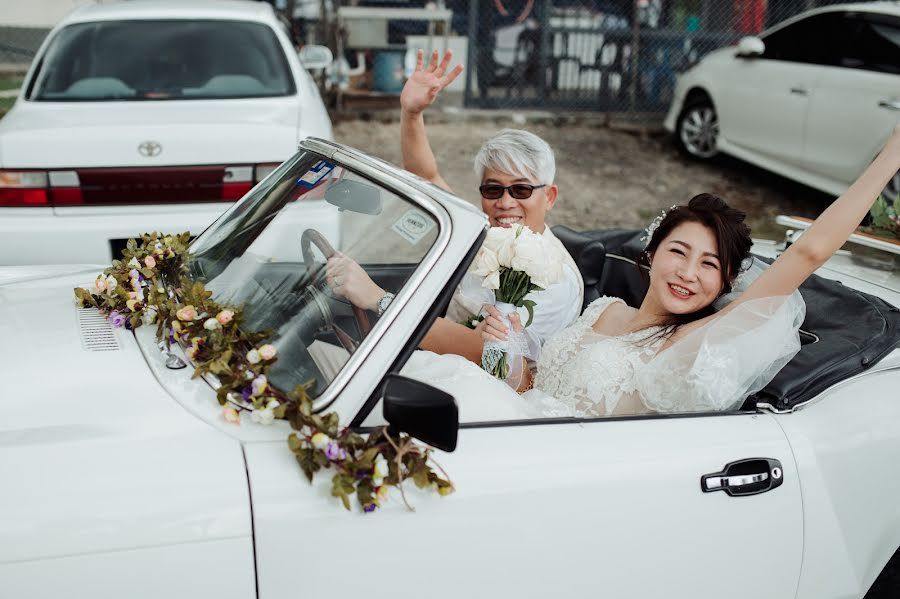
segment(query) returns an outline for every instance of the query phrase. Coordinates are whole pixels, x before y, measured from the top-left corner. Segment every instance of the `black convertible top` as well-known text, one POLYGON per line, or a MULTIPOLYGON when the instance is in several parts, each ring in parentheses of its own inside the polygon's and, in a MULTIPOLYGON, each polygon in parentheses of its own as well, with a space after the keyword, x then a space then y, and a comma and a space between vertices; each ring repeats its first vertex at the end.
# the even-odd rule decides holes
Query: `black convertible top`
MULTIPOLYGON (((827 388, 842 380, 867 370, 900 344, 900 309, 879 298, 844 286, 839 282, 812 275, 799 289, 806 303, 807 313, 801 329, 802 349, 765 388, 745 400, 742 410, 755 410, 758 404, 767 404, 778 410, 789 410, 810 400, 827 388)), ((584 306, 602 295, 619 297, 634 307, 638 307, 647 290, 647 279, 641 276, 636 261, 643 248, 640 238, 644 231, 622 230, 607 230, 579 232, 558 225, 553 231, 575 259, 585 280, 584 306)))

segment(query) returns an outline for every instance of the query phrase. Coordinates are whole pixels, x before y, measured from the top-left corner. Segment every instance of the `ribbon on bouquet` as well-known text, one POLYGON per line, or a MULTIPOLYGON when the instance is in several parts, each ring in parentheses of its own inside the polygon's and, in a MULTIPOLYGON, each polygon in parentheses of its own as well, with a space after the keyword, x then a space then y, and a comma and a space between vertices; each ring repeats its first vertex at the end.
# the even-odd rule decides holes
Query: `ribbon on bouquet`
POLYGON ((524 372, 523 368, 524 360, 531 353, 529 341, 523 332, 514 330, 508 316, 517 311, 516 305, 500 302, 494 305, 500 313, 502 322, 509 332, 506 341, 489 341, 484 344, 482 356, 482 369, 504 380, 515 390, 520 386, 524 372))

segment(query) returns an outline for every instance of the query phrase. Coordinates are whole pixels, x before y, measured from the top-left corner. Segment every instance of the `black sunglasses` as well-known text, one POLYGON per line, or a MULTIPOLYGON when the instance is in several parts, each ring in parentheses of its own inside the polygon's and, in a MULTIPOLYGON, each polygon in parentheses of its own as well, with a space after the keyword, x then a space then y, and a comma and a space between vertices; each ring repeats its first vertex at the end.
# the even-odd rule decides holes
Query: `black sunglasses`
POLYGON ((479 190, 483 198, 489 200, 495 200, 500 199, 507 190, 512 198, 519 200, 527 199, 531 197, 534 190, 539 188, 546 187, 546 184, 539 185, 521 184, 515 184, 508 186, 504 186, 497 184, 490 183, 479 186, 479 190))

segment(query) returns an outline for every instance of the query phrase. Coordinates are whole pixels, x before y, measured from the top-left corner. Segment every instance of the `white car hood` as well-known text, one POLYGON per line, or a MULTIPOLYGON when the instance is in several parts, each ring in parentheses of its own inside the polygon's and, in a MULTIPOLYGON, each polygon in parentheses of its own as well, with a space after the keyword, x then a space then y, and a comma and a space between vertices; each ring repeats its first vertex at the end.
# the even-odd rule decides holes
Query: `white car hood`
POLYGON ((92 282, 94 273, 63 277, 39 278, 0 286, 0 375, 2 379, 0 431, 0 539, 0 564, 18 561, 230 538, 252 539, 246 471, 239 442, 208 426, 179 406, 155 380, 130 331, 105 329, 103 319, 81 327, 72 288, 92 282), (86 341, 90 335, 107 337, 93 352, 86 341))
POLYGON ((278 98, 226 100, 99 102, 19 102, 0 123, 0 166, 7 168, 62 168, 130 166, 145 167, 178 165, 282 162, 295 153, 298 141, 307 135, 297 129, 299 116, 295 99, 291 97, 278 98), (156 142, 162 149, 157 156, 147 157, 138 152, 138 145, 148 141, 156 142))

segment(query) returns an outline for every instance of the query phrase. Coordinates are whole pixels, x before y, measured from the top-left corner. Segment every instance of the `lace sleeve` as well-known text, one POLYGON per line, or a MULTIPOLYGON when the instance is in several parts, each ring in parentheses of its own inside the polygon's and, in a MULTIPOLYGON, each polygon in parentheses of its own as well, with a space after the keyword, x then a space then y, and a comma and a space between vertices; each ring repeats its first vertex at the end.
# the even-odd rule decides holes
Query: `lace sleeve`
POLYGON ((800 349, 798 330, 805 316, 805 305, 799 293, 795 292, 790 296, 763 298, 744 302, 727 314, 705 325, 658 354, 639 371, 636 382, 641 400, 648 409, 658 412, 681 412, 724 411, 738 408, 746 397, 764 387, 800 349))

